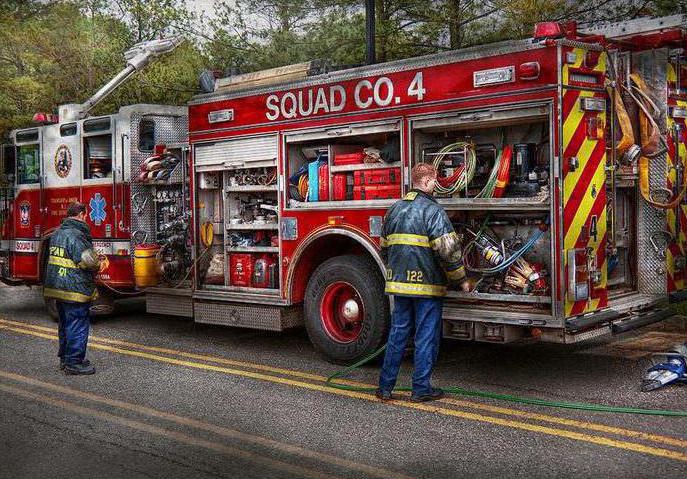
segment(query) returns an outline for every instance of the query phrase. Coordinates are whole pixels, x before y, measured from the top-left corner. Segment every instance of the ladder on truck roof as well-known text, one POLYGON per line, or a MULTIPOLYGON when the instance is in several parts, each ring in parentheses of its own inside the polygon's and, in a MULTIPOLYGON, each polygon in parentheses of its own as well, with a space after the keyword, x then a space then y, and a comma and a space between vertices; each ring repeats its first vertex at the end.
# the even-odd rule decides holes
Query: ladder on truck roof
POLYGON ((625 41, 633 39, 639 36, 679 30, 687 31, 687 15, 680 14, 671 16, 652 18, 641 18, 619 22, 615 22, 597 23, 588 27, 578 27, 579 33, 590 35, 602 35, 610 40, 625 41))

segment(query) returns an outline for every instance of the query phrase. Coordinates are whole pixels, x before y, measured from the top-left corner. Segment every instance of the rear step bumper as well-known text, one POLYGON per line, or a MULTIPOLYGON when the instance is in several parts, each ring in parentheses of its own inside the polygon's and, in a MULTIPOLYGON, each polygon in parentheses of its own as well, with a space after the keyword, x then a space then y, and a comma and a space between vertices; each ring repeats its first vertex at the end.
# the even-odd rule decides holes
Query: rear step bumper
POLYGON ((672 303, 678 303, 687 300, 687 290, 682 290, 684 291, 678 291, 670 293, 669 294, 669 302, 672 303))
POLYGON ((633 329, 639 328, 666 319, 675 314, 668 308, 654 311, 648 311, 643 314, 632 316, 630 318, 618 321, 612 323, 612 332, 615 334, 623 333, 633 329))

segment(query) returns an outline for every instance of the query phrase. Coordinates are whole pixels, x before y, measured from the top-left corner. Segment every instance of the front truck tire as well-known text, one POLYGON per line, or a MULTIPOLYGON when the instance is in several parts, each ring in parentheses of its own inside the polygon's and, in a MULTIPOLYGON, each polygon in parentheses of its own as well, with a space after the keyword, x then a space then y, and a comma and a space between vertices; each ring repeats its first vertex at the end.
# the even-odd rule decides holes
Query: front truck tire
POLYGON ((306 289, 304 303, 305 326, 310 340, 316 349, 329 360, 336 363, 346 363, 355 361, 373 352, 382 345, 387 338, 389 326, 389 299, 384 293, 384 281, 378 267, 371 259, 362 256, 346 255, 331 258, 322 263, 311 276, 306 289))

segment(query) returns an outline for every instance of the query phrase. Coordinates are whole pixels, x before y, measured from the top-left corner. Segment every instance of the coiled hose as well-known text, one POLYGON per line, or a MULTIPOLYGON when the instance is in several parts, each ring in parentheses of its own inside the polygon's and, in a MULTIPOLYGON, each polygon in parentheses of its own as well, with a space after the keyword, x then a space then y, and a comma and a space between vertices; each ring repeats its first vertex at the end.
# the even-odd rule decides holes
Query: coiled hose
POLYGON ((476 154, 473 144, 465 142, 455 142, 444 147, 438 152, 432 164, 438 171, 446 156, 461 151, 465 152, 464 164, 457 168, 450 177, 437 177, 436 192, 441 195, 453 195, 462 189, 465 189, 472 180, 476 169, 476 154))

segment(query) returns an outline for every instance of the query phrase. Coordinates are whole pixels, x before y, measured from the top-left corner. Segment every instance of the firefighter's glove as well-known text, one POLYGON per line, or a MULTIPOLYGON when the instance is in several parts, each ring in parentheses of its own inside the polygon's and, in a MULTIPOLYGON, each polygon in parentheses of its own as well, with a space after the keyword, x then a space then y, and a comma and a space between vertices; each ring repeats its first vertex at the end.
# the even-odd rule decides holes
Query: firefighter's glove
POLYGON ((97 253, 91 248, 90 248, 83 251, 81 255, 81 259, 78 266, 82 269, 93 271, 99 271, 101 267, 101 262, 99 257, 97 253))

